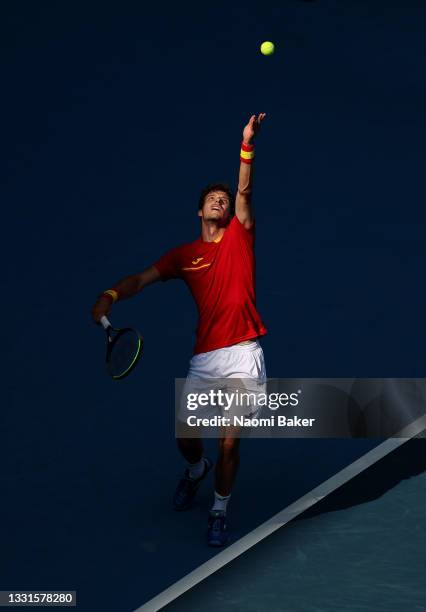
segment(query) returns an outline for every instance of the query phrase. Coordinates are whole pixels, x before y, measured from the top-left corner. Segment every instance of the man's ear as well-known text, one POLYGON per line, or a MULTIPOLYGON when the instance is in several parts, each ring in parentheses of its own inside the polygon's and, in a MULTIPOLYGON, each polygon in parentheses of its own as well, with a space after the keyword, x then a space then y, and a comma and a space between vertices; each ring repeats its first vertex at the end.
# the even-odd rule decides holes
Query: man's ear
POLYGON ((202 209, 199 209, 198 212, 198 216, 201 217, 202 217, 202 209))

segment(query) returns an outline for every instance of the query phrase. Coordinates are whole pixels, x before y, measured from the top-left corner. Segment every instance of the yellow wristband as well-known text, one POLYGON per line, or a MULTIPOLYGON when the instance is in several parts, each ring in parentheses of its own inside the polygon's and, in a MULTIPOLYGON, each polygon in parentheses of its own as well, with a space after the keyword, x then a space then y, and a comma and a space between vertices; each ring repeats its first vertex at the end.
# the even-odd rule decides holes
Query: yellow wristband
POLYGON ((254 158, 254 151, 249 152, 242 149, 241 149, 240 153, 240 157, 244 159, 250 160, 254 158))
POLYGON ((114 304, 118 299, 118 295, 117 291, 110 289, 103 292, 104 296, 106 294, 112 297, 114 304))

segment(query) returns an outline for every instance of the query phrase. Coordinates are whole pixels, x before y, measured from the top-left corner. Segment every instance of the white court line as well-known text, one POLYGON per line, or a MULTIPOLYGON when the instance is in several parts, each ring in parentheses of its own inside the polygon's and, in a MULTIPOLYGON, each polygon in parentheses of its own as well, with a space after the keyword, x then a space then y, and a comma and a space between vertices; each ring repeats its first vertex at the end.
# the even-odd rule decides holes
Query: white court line
POLYGON ((239 556, 331 493, 393 451, 426 429, 426 415, 424 415, 399 432, 397 437, 388 439, 303 496, 233 544, 228 547, 147 602, 133 612, 156 612, 218 570, 239 556))

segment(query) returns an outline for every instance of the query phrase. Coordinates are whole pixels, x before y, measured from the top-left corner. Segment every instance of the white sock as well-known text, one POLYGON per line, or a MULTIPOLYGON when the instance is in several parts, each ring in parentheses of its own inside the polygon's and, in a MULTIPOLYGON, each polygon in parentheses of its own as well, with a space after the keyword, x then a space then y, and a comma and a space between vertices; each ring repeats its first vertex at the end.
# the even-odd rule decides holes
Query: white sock
POLYGON ((203 458, 201 458, 200 461, 194 464, 188 464, 189 476, 190 478, 195 480, 196 479, 200 478, 203 474, 205 469, 205 462, 203 458))
POLYGON ((226 496, 222 496, 215 491, 214 494, 214 504, 211 510, 214 511, 220 511, 226 513, 227 505, 231 496, 231 495, 226 496))

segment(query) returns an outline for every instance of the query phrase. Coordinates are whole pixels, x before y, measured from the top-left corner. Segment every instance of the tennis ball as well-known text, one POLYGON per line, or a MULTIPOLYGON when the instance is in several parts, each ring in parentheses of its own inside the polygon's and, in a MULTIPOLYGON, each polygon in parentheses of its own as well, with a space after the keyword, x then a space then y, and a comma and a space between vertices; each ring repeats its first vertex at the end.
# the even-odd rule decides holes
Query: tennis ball
POLYGON ((260 47, 260 50, 263 55, 272 55, 274 52, 275 48, 273 43, 269 41, 266 41, 262 43, 260 47))

